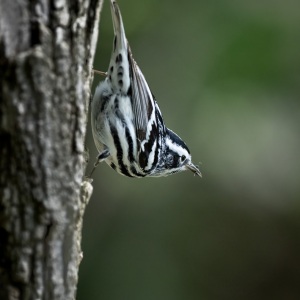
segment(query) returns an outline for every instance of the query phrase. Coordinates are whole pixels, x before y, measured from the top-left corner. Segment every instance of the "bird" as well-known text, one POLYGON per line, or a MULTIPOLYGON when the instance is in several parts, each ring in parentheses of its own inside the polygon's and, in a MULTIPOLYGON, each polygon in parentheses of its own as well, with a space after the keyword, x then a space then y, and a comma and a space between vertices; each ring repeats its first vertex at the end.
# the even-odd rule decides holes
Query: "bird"
POLYGON ((91 123, 93 138, 99 154, 90 176, 100 162, 104 161, 113 169, 122 175, 134 178, 166 176, 190 169, 196 175, 202 177, 199 167, 193 164, 190 151, 184 141, 174 132, 165 125, 159 106, 143 74, 134 59, 127 39, 119 6, 115 0, 110 0, 110 5, 114 32, 113 47, 108 70, 105 74, 105 80, 100 82, 95 91, 91 104, 91 123))

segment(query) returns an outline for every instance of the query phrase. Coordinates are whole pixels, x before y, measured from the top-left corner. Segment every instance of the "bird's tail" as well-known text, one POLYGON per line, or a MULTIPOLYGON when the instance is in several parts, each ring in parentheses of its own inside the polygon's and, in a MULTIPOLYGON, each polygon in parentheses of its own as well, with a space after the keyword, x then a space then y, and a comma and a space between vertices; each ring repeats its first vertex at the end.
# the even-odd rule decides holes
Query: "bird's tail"
POLYGON ((114 50, 119 49, 126 49, 127 47, 127 41, 125 33, 125 31, 121 14, 119 7, 116 1, 114 0, 110 0, 111 8, 112 19, 114 30, 115 37, 114 42, 114 50))

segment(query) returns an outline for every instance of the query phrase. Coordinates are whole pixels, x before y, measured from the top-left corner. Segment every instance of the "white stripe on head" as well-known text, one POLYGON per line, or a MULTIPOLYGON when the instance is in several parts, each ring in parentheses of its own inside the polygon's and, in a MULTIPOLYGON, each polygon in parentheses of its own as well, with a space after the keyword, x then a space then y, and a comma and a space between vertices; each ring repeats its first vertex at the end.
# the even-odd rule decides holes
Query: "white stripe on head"
POLYGON ((180 156, 185 155, 186 157, 190 157, 190 155, 188 151, 180 145, 176 143, 168 137, 166 139, 166 144, 168 148, 176 153, 180 156))

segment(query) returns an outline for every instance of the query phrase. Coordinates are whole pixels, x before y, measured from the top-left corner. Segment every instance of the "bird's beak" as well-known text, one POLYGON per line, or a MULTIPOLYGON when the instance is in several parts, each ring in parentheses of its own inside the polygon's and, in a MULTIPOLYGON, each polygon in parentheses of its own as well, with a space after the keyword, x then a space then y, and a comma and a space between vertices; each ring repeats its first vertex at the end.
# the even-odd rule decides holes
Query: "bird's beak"
POLYGON ((194 165, 191 161, 190 163, 186 165, 187 169, 193 172, 195 176, 196 175, 202 177, 202 175, 198 167, 199 166, 194 165))

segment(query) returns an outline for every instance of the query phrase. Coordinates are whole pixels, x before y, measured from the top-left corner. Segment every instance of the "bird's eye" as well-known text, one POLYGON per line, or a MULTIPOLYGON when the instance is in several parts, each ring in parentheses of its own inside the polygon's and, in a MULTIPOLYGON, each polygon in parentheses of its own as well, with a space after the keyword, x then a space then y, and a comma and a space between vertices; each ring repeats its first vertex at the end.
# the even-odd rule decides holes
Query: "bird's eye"
POLYGON ((182 155, 181 158, 181 162, 184 162, 186 160, 186 156, 184 155, 182 155))

